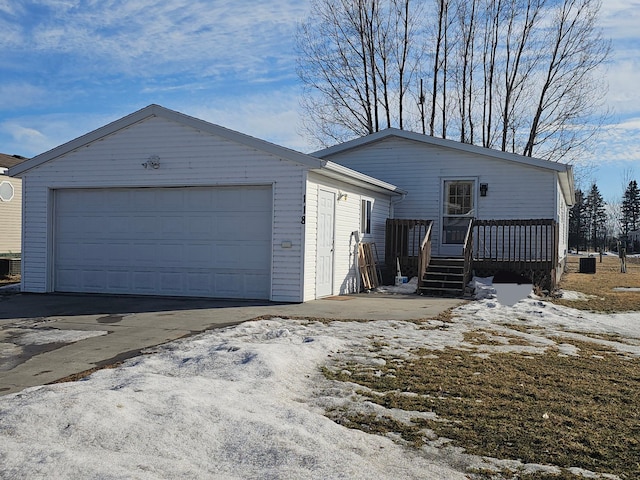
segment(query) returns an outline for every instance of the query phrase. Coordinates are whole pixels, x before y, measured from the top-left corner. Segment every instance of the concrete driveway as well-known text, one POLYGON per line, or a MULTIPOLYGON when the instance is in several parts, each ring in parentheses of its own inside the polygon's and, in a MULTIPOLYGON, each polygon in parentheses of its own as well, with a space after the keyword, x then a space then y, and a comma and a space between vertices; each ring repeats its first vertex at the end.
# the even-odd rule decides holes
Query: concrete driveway
POLYGON ((411 320, 431 318, 448 309, 462 303, 461 299, 444 299, 405 295, 368 294, 334 297, 298 304, 203 299, 92 295, 18 294, 0 295, 0 395, 16 392, 28 387, 50 383, 75 374, 107 365, 136 356, 144 349, 210 329, 224 327, 263 317, 377 320, 411 320))

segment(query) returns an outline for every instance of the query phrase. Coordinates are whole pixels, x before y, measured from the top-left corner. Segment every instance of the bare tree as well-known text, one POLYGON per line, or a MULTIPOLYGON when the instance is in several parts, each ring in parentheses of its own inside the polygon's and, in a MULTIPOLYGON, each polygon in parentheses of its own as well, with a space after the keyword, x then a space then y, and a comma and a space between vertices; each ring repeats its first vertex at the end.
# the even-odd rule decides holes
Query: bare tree
POLYGON ((483 108, 481 120, 482 136, 482 141, 481 145, 485 147, 493 147, 498 134, 494 129, 494 123, 493 119, 495 87, 495 78, 497 74, 497 59, 503 13, 505 0, 485 0, 484 11, 484 19, 482 43, 483 75, 483 108))
POLYGON ((459 136, 461 141, 553 160, 568 159, 596 133, 597 119, 605 89, 598 81, 595 71, 607 57, 610 45, 602 37, 596 22, 601 0, 433 0, 426 2, 411 0, 312 0, 312 14, 299 30, 299 74, 306 88, 303 100, 309 134, 324 144, 374 132, 387 127, 409 128, 419 125, 432 136, 459 136), (410 108, 409 98, 415 98, 417 107, 410 108), (423 79, 430 91, 422 91, 423 79))
POLYGON ((518 129, 521 117, 518 111, 526 88, 530 87, 532 73, 540 56, 533 54, 532 33, 536 27, 546 0, 508 0, 506 10, 507 26, 505 34, 504 59, 503 73, 504 77, 504 88, 501 106, 502 122, 501 151, 514 150, 515 139, 512 137, 518 129))
POLYGON ((301 103, 307 114, 305 127, 309 134, 321 144, 326 144, 330 141, 342 141, 355 135, 365 135, 395 125, 404 128, 406 96, 418 66, 420 50, 414 38, 417 34, 418 7, 413 8, 411 0, 313 0, 309 19, 299 26, 297 42, 299 60, 298 73, 306 89, 301 103))
POLYGON ((435 0, 435 10, 436 26, 435 43, 433 55, 432 85, 431 102, 431 109, 429 131, 432 136, 436 134, 436 117, 439 110, 441 111, 442 137, 446 139, 447 109, 448 104, 447 97, 447 60, 450 51, 449 32, 452 22, 450 15, 450 6, 453 0, 435 0))
POLYGON ((597 26, 597 18, 601 3, 597 0, 564 0, 551 7, 551 25, 543 32, 550 43, 548 50, 541 54, 540 62, 546 65, 540 80, 533 85, 539 86, 534 109, 528 129, 528 137, 522 153, 528 156, 534 155, 557 160, 567 156, 571 150, 576 148, 593 135, 597 124, 590 128, 576 128, 592 116, 604 94, 604 87, 596 80, 595 71, 605 60, 609 52, 609 43, 603 40, 597 26))
POLYGON ((475 50, 478 10, 479 0, 470 0, 459 4, 457 9, 458 29, 460 41, 457 58, 456 79, 458 96, 457 101, 459 117, 460 141, 466 143, 474 143, 474 123, 472 115, 473 100, 475 92, 473 77, 475 67, 475 50))

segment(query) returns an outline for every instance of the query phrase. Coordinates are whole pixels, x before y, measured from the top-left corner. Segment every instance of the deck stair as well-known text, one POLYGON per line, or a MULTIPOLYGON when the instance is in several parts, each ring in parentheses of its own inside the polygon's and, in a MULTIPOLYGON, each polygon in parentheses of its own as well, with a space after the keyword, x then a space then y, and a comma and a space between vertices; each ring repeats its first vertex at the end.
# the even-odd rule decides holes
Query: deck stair
POLYGON ((454 257, 431 257, 427 270, 422 279, 421 285, 418 293, 431 296, 460 296, 464 294, 465 287, 464 282, 464 258, 454 257))

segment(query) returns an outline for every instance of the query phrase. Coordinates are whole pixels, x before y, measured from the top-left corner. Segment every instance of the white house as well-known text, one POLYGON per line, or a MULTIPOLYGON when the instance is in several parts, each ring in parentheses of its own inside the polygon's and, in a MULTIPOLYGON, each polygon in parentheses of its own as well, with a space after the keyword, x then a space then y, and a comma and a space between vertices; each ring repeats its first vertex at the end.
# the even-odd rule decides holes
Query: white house
POLYGON ((10 178, 7 173, 9 168, 14 166, 25 160, 25 158, 12 155, 0 154, 0 224, 1 228, 0 239, 0 257, 15 256, 19 256, 21 249, 21 233, 22 211, 21 205, 22 195, 22 181, 17 178, 10 178))
POLYGON ((24 215, 22 259, 22 290, 26 292, 76 292, 241 298, 296 302, 358 291, 357 246, 358 238, 384 243, 384 221, 393 215, 393 204, 404 192, 393 185, 323 159, 305 155, 153 104, 136 112, 9 169, 11 175, 24 179, 24 215))
POLYGON ((575 197, 572 169, 570 165, 537 159, 396 129, 388 129, 322 150, 312 155, 337 163, 396 185, 407 192, 406 198, 395 206, 394 213, 396 219, 425 219, 433 221, 431 255, 436 256, 461 256, 471 219, 476 221, 475 231, 471 231, 475 258, 490 255, 492 261, 535 261, 542 243, 552 249, 556 269, 562 269, 566 259, 568 247, 568 213, 575 197), (509 246, 508 235, 513 237, 509 246), (538 219, 545 221, 531 222, 538 219))

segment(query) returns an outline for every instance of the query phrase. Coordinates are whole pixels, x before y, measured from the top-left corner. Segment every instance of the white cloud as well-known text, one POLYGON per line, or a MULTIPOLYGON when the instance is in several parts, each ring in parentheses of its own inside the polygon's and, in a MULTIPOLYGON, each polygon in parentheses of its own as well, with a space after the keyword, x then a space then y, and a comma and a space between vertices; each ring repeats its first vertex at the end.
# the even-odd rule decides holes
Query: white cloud
MULTIPOLYGON (((3 152, 31 157, 42 153, 76 138, 117 118, 113 116, 90 114, 51 114, 39 116, 34 115, 16 118, 0 123, 0 142, 3 152)), ((132 112, 123 112, 124 115, 132 112)))
MULTIPOLYGON (((299 133, 298 93, 293 89, 287 89, 276 93, 245 95, 231 97, 227 96, 217 98, 208 94, 209 100, 202 100, 206 95, 198 95, 182 101, 160 102, 163 106, 200 119, 295 150, 306 152, 313 150, 299 133)), ((116 113, 109 114, 75 113, 36 115, 24 116, 0 123, 0 143, 3 151, 31 157, 63 144, 147 105, 145 104, 122 105, 116 113)))
POLYGON ((600 15, 600 23, 604 29, 606 34, 614 40, 628 38, 638 39, 638 25, 640 22, 640 2, 636 0, 605 0, 602 4, 600 15))
POLYGON ((214 98, 208 101, 186 102, 176 106, 165 106, 176 109, 184 113, 239 132, 299 151, 306 152, 311 150, 310 146, 300 133, 300 116, 297 90, 293 88, 275 92, 234 97, 214 98))
POLYGON ((597 163, 620 162, 640 162, 640 143, 635 139, 640 138, 640 117, 629 118, 620 122, 603 126, 601 135, 590 156, 591 160, 597 163))
POLYGON ((51 14, 32 26, 32 47, 41 52, 57 54, 63 52, 78 58, 72 64, 74 69, 105 70, 115 73, 144 76, 170 74, 172 70, 187 73, 214 76, 226 71, 241 72, 250 77, 258 77, 286 65, 287 70, 294 60, 293 43, 296 22, 306 14, 307 3, 295 0, 236 2, 189 0, 152 1, 108 0, 77 6, 69 2, 47 2, 51 14))
POLYGON ((0 103, 3 109, 13 109, 31 105, 45 100, 48 95, 46 89, 27 83, 0 83, 0 103))
POLYGON ((0 0, 0 12, 9 15, 13 15, 17 14, 17 12, 21 10, 21 5, 14 1, 10 0, 0 0))
POLYGON ((37 129, 26 127, 16 123, 10 122, 0 124, 0 131, 9 135, 11 139, 10 141, 3 141, 4 149, 11 152, 18 152, 26 156, 30 156, 42 149, 47 143, 47 139, 45 135, 37 129))

